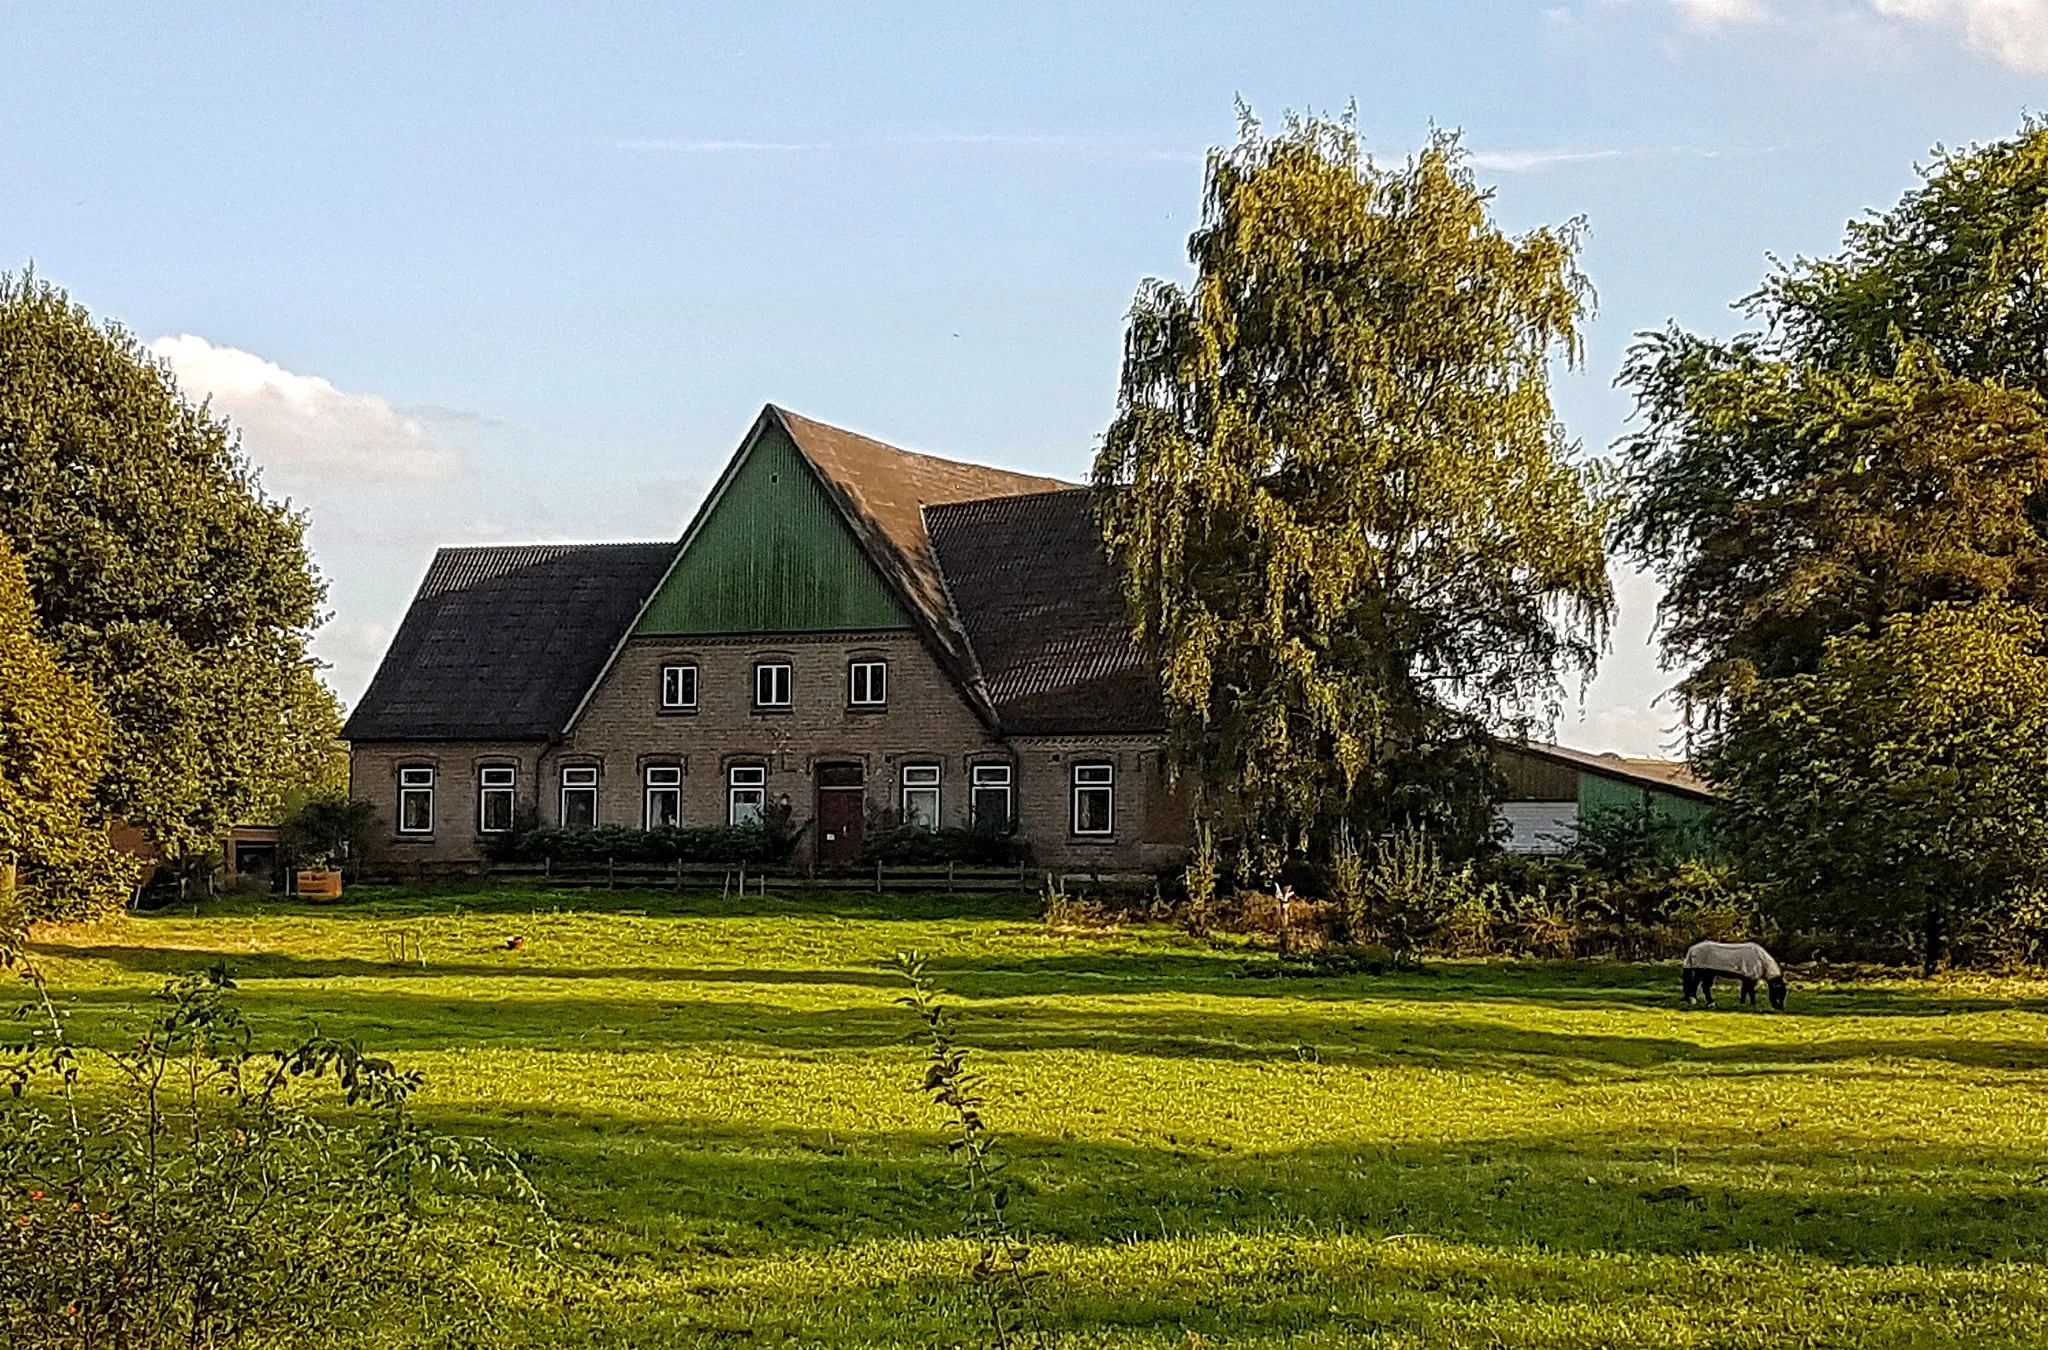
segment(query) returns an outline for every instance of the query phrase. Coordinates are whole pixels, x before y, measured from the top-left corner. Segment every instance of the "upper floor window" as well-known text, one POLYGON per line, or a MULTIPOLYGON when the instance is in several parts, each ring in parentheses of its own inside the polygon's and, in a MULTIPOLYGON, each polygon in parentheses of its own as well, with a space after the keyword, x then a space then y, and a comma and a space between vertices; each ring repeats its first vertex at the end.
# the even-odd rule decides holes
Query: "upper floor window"
POLYGON ((905 825, 935 831, 940 827, 940 767, 935 764, 905 764, 901 770, 902 819, 905 825))
POLYGON ((730 826, 761 825, 765 818, 765 768, 760 765, 732 765, 728 772, 728 822, 730 826))
POLYGON ((432 767, 402 767, 399 772, 397 827, 400 834, 430 834, 434 829, 436 772, 432 767))
POLYGON ((1012 766, 1005 764, 975 764, 971 770, 971 794, 970 807, 971 823, 975 829, 995 833, 1008 833, 1012 823, 1012 766))
POLYGON ((597 825, 599 770, 596 766, 565 766, 561 772, 561 824, 564 829, 591 829, 597 825))
POLYGON ((698 706, 698 668, 694 663, 665 664, 661 670, 661 687, 660 708, 665 711, 695 711, 698 706))
POLYGON ((644 770, 645 829, 678 828, 681 823, 682 769, 675 765, 650 765, 644 770))
POLYGON ((792 705, 792 666, 785 662, 761 662, 754 667, 755 682, 754 705, 757 709, 789 709, 792 705))
POLYGON ((513 828, 517 771, 514 766, 485 766, 478 770, 479 831, 486 833, 508 832, 513 828))
POLYGON ((1072 814, 1072 830, 1075 835, 1110 835, 1114 829, 1114 768, 1109 763, 1073 765, 1072 814))
POLYGON ((856 661, 849 665, 849 705, 859 708, 877 708, 887 705, 887 664, 883 661, 856 661))

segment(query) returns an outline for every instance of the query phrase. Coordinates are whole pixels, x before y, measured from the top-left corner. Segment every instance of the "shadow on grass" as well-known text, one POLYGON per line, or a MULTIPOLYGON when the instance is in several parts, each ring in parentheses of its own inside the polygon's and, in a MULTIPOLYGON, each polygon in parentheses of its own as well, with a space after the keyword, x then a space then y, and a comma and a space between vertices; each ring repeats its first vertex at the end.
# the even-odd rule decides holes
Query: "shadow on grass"
POLYGON ((561 913, 624 914, 682 918, 805 917, 874 920, 998 919, 1036 921, 1042 910, 1037 895, 1027 892, 875 892, 849 889, 778 888, 771 884, 768 894, 727 895, 715 890, 656 887, 554 887, 538 881, 404 885, 352 885, 341 901, 312 903, 281 896, 225 897, 137 913, 139 919, 185 920, 219 916, 293 916, 342 920, 412 918, 440 915, 561 913))
MULTIPOLYGON (((844 1053, 904 1044, 913 1028, 887 995, 899 982, 880 971, 725 970, 541 968, 436 970, 354 961, 186 952, 176 961, 146 949, 112 948, 114 956, 162 974, 225 961, 240 985, 238 1000, 251 1019, 284 1035, 316 1026, 328 1034, 362 1037, 389 1052, 481 1047, 510 1051, 573 1047, 652 1052, 721 1047, 844 1053), (857 985, 876 989, 867 1001, 817 1009, 742 998, 692 997, 692 983, 857 985), (581 987, 603 978, 656 979, 674 984, 652 997, 605 996, 581 987), (383 985, 321 986, 311 980, 358 975, 377 978, 383 985)), ((1417 1012, 1415 999, 1376 996, 1343 1003, 1258 999, 1246 1004, 1165 1008, 1137 1003, 1105 1010, 987 997, 955 1008, 961 1035, 979 1048, 997 1053, 1086 1052, 1165 1059, 1329 1064, 1501 1072, 1578 1082, 1662 1069, 1750 1077, 1817 1065, 1921 1060, 1981 1069, 2031 1072, 2048 1069, 2048 1040, 2024 1038, 1843 1036, 1710 1044, 1676 1035, 1554 1030, 1446 1011, 1417 1012)), ((123 1037, 147 995, 136 990, 91 989, 65 994, 78 1035, 123 1037)), ((1692 1011, 1703 1031, 1728 1016, 1748 1018, 1751 1030, 1766 1035, 1772 1014, 1692 1011)))
MULTIPOLYGON (((1838 1261, 1959 1263, 2039 1259, 2048 1252, 2048 1195, 2032 1182, 2048 1164, 2048 1151, 2017 1153, 1911 1146, 1829 1155, 1794 1146, 1684 1142, 1682 1159, 1674 1162, 1674 1142, 1619 1142, 1608 1133, 1466 1140, 1453 1145, 1325 1146, 1250 1155, 1025 1136, 1002 1141, 1018 1222, 1042 1237, 1081 1244, 1220 1233, 1299 1231, 1424 1234, 1460 1242, 1581 1252, 1674 1253, 1786 1250, 1838 1261)), ((960 1222, 957 1174, 938 1135, 747 1129, 729 1121, 637 1122, 530 1114, 517 1122, 448 1118, 450 1129, 488 1129, 525 1152, 571 1222, 638 1228, 665 1244, 753 1255, 869 1239, 947 1236, 960 1222), (627 1167, 635 1179, 629 1191, 614 1188, 627 1167)))

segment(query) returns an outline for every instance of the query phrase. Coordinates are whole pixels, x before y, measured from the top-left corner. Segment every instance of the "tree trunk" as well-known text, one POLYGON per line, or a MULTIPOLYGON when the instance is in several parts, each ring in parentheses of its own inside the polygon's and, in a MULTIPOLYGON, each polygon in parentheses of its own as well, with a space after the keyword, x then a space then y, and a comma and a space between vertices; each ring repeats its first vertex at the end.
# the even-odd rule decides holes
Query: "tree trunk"
POLYGON ((1946 916, 1944 907, 1939 902, 1930 902, 1925 914, 1923 933, 1923 976, 1932 976, 1945 964, 1946 916))

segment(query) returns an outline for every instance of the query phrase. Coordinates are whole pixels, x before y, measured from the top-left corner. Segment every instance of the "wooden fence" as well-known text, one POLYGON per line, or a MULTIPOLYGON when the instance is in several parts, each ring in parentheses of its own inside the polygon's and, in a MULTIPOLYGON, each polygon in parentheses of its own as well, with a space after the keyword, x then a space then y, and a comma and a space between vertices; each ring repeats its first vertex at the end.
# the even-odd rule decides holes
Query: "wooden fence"
POLYGON ((764 893, 767 889, 968 893, 1031 892, 1054 888, 1071 893, 1152 889, 1156 879, 1149 873, 1047 871, 1021 864, 1004 867, 946 864, 913 866, 877 864, 870 870, 818 873, 787 865, 617 862, 590 864, 517 863, 416 865, 364 877, 374 881, 505 878, 564 887, 719 889, 721 894, 764 893))

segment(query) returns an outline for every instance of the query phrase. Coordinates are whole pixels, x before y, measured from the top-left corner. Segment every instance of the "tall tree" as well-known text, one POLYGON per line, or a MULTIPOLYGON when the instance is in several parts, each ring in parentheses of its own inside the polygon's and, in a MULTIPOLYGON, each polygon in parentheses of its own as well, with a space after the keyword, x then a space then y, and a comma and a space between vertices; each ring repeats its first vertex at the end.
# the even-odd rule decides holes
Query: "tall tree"
POLYGON ((93 809, 109 732, 106 714, 93 690, 63 669, 42 637, 22 562, 0 535, 0 865, 15 864, 30 918, 78 918, 121 906, 135 880, 135 866, 111 847, 106 826, 93 809))
POLYGON ((1510 237, 1496 227, 1454 135, 1437 133, 1419 155, 1392 169, 1364 158, 1351 124, 1293 117, 1270 137, 1247 114, 1236 146, 1208 157, 1202 224, 1189 239, 1193 284, 1147 281, 1130 313, 1117 414, 1094 466, 1100 521, 1122 572, 1136 632, 1159 655, 1171 730, 1171 761, 1192 783, 1202 829, 1235 841, 1244 871, 1268 876, 1292 850, 1321 848, 1343 822, 1370 832, 1417 824, 1469 841, 1490 826, 1493 778, 1483 732, 1529 725, 1539 705, 1553 707, 1566 675, 1591 670, 1611 607, 1598 507, 1551 406, 1547 374, 1554 355, 1575 361, 1591 291, 1578 266, 1578 224, 1510 237))
POLYGON ((1815 671, 1829 635, 1875 636, 1886 615, 1987 598, 2048 602, 2048 437, 2042 395, 2048 392, 2048 126, 2030 121, 2014 139, 1935 157, 1922 186, 1890 212, 1852 223, 1841 255, 1785 267, 1742 304, 1764 328, 1724 342, 1672 328, 1638 343, 1622 375, 1638 398, 1641 428, 1623 443, 1622 467, 1629 503, 1618 524, 1617 543, 1666 583, 1664 649, 1670 665, 1693 668, 1682 689, 1710 718, 1746 680, 1815 671))
POLYGON ((1728 731, 1707 766, 1730 795, 1724 823, 1753 877, 1767 885, 1781 916, 1803 925, 1838 928, 1863 937, 1904 937, 1917 943, 1929 970, 1941 962, 1952 936, 1985 929, 2033 956, 2048 933, 2048 704, 2044 617, 2031 608, 1986 600, 1970 607, 1943 606, 1887 619, 1874 637, 1842 636, 1828 640, 1816 671, 1762 682, 1733 703, 1728 731))
POLYGON ((113 723, 98 806, 131 822, 171 854, 208 850, 235 819, 268 813, 291 786, 327 763, 339 729, 338 707, 305 649, 325 592, 304 549, 305 518, 265 496, 226 423, 183 399, 169 373, 120 327, 98 325, 62 292, 32 276, 0 276, 0 525, 22 557, 46 634, 67 666, 101 692, 113 723))

